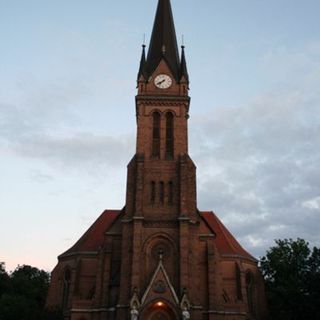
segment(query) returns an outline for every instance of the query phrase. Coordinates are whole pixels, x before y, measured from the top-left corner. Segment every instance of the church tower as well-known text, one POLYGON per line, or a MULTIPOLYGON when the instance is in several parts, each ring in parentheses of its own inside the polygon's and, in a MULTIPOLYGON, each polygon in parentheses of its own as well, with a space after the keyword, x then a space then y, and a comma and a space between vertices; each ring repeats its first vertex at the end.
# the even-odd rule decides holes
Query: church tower
POLYGON ((197 208, 196 183, 196 168, 188 153, 188 127, 190 102, 189 91, 189 79, 184 48, 179 52, 170 0, 159 0, 148 53, 144 44, 137 79, 136 111, 137 131, 136 152, 128 167, 126 202, 124 208, 118 211, 106 210, 73 247, 58 257, 59 261, 53 272, 47 303, 47 309, 61 309, 65 320, 176 320, 181 319, 212 320, 265 319, 265 301, 263 281, 255 259, 243 249, 213 212, 200 212, 197 208))

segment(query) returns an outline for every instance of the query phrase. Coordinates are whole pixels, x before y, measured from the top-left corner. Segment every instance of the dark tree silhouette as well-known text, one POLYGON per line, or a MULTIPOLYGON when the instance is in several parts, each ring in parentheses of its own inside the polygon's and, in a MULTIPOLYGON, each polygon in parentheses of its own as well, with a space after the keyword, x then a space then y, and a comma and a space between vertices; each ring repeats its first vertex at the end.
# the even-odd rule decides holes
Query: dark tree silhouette
POLYGON ((6 272, 4 263, 0 263, 0 320, 44 320, 51 319, 60 320, 58 311, 50 312, 44 312, 44 307, 49 285, 49 273, 27 265, 17 267, 15 271, 10 274, 6 272))
POLYGON ((279 319, 284 320, 315 320, 320 319, 319 304, 320 306, 320 249, 316 248, 310 249, 308 243, 304 240, 299 238, 296 240, 288 239, 280 240, 276 240, 276 246, 270 248, 260 262, 262 271, 266 282, 266 288, 269 306, 270 319, 275 320, 279 319))

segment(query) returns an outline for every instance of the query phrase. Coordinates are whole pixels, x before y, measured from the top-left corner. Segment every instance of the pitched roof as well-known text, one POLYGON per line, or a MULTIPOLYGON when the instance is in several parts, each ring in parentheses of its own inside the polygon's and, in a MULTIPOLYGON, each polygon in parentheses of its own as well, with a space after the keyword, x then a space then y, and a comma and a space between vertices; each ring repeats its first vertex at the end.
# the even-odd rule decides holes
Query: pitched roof
MULTIPOLYGON (((103 244, 105 234, 122 212, 121 210, 105 210, 100 216, 77 242, 70 249, 63 253, 60 257, 69 255, 80 252, 97 252, 103 244)), ((249 254, 238 242, 213 212, 210 212, 200 212, 201 216, 216 236, 215 242, 218 250, 221 255, 230 256, 240 256, 252 260, 257 260, 249 254)))
POLYGON ((201 216, 203 217, 205 221, 214 233, 215 233, 216 237, 215 242, 218 250, 221 255, 230 256, 240 256, 252 260, 257 260, 252 256, 244 249, 219 219, 213 212, 201 212, 201 216))
POLYGON ((155 70, 158 66, 161 60, 164 59, 167 63, 177 81, 180 81, 179 77, 180 61, 175 29, 172 11, 171 7, 170 0, 159 0, 154 25, 147 57, 146 66, 146 73, 149 77, 155 70))
POLYGON ((95 222, 91 226, 85 233, 76 243, 75 245, 61 255, 60 257, 71 254, 79 252, 95 252, 99 250, 104 241, 104 235, 105 233, 119 216, 122 210, 105 210, 95 222))

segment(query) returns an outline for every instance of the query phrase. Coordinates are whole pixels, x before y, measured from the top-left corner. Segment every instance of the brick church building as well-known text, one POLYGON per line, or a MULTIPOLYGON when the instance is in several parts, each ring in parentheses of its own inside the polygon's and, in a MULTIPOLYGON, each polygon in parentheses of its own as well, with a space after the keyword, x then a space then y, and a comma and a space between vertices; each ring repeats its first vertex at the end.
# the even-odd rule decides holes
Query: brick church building
POLYGON ((190 100, 188 93, 189 80, 184 49, 179 54, 170 0, 159 0, 151 39, 147 54, 144 45, 138 74, 136 104, 137 126, 136 153, 128 165, 126 204, 122 210, 105 210, 74 246, 59 256, 57 265, 53 271, 47 302, 47 309, 61 308, 66 320, 176 320, 180 319, 209 320, 225 320, 265 319, 266 307, 263 280, 257 266, 257 260, 244 250, 215 214, 211 211, 201 212, 197 209, 196 168, 188 153, 188 127, 190 100))

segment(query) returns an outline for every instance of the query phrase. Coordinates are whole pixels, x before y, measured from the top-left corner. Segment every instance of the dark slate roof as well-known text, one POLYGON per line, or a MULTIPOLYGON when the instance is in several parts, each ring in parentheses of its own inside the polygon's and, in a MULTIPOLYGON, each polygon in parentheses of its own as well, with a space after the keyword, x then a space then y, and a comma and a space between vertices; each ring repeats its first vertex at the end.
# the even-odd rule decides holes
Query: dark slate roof
POLYGON ((186 59, 185 54, 185 49, 184 51, 185 47, 183 45, 182 47, 181 59, 180 76, 180 80, 183 77, 185 77, 186 81, 189 82, 189 77, 187 69, 186 59))
POLYGON ((252 256, 243 248, 213 212, 201 212, 201 215, 204 219, 211 230, 215 233, 216 237, 215 242, 218 250, 221 255, 226 256, 237 256, 256 261, 256 259, 252 256))
POLYGON ((180 79, 180 61, 175 29, 172 11, 171 7, 170 0, 159 0, 152 34, 145 67, 146 75, 149 76, 153 73, 158 66, 162 58, 164 58, 172 72, 172 73, 178 82, 180 79))
POLYGON ((61 257, 72 254, 82 252, 97 252, 104 243, 104 237, 105 233, 111 226, 114 222, 120 215, 122 211, 120 210, 105 210, 100 216, 86 232, 76 243, 76 244, 60 256, 61 257))
POLYGON ((138 78, 137 76, 138 82, 141 76, 145 77, 145 65, 146 63, 145 48, 147 46, 143 45, 142 48, 142 53, 141 57, 139 70, 138 73, 138 78))

